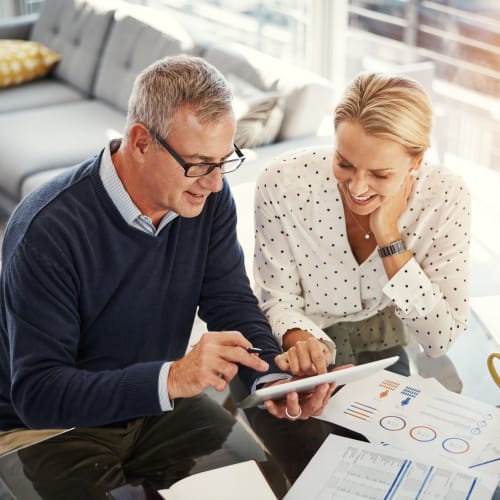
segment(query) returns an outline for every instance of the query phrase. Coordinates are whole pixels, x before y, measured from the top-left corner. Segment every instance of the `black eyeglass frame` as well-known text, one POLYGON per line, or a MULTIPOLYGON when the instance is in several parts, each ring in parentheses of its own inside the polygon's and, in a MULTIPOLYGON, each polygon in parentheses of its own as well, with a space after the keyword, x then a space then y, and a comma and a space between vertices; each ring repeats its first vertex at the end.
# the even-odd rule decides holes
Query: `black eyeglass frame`
POLYGON ((247 158, 245 156, 235 143, 234 145, 234 151, 238 157, 220 162, 208 162, 188 163, 153 129, 148 129, 151 135, 159 142, 161 146, 167 150, 170 154, 184 170, 184 175, 187 177, 200 177, 208 175, 218 166, 223 174, 235 172, 247 158), (205 173, 197 175, 188 175, 189 169, 193 167, 206 167, 207 169, 205 173), (236 165, 235 167, 229 170, 225 170, 224 165, 236 165))

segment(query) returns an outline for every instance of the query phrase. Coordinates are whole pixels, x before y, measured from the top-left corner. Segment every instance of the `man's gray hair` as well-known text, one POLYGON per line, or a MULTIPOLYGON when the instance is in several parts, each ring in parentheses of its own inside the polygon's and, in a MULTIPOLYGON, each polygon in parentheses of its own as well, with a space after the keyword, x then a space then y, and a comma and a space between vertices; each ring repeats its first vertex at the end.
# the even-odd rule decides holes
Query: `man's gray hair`
POLYGON ((128 103, 128 111, 125 129, 125 140, 128 140, 129 128, 135 123, 141 123, 159 133, 161 137, 166 137, 170 131, 174 115, 180 107, 186 105, 190 106, 201 123, 211 123, 232 112, 232 93, 228 83, 220 72, 213 66, 201 58, 192 56, 174 56, 164 58, 153 63, 142 71, 136 78, 128 103))

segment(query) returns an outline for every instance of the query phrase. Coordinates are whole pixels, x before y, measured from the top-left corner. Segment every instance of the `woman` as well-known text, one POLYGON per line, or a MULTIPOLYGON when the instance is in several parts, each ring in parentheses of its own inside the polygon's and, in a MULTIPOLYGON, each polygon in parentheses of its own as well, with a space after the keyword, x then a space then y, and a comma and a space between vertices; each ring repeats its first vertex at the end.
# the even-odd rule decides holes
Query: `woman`
POLYGON ((431 358, 444 354, 467 327, 468 303, 468 260, 470 233, 470 200, 468 190, 461 179, 445 168, 431 167, 424 162, 424 155, 430 144, 432 108, 425 90, 412 79, 396 75, 364 73, 350 83, 335 110, 335 147, 305 149, 275 160, 260 177, 256 193, 256 228, 255 281, 262 307, 285 351, 277 360, 281 368, 307 373, 324 372, 329 364, 360 363, 399 353, 401 362, 393 370, 408 374, 408 362, 403 347, 411 334, 431 358))

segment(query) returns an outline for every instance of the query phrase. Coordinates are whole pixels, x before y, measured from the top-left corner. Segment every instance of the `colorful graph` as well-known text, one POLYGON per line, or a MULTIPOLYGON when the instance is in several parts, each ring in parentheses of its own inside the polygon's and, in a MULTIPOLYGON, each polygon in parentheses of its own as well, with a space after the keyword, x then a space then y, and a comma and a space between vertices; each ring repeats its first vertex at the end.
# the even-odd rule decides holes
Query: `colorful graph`
POLYGON ((417 388, 409 386, 406 386, 401 392, 402 396, 403 395, 407 397, 400 402, 401 406, 406 406, 415 398, 420 394, 421 390, 417 388))
POLYGON ((424 442, 429 442, 435 440, 437 436, 436 430, 428 426, 418 425, 420 426, 415 426, 410 429, 409 433, 412 438, 417 441, 424 442))
POLYGON ((398 382, 391 380, 386 379, 379 383, 379 388, 380 386, 384 390, 379 393, 379 399, 383 399, 389 396, 390 392, 394 391, 398 388, 400 384, 398 382))
POLYGON ((348 406, 344 411, 345 414, 362 420, 367 420, 373 416, 376 413, 377 409, 372 406, 359 402, 355 401, 348 406))
POLYGON ((389 431, 400 431, 406 427, 406 420, 398 416, 390 415, 381 418, 379 422, 381 427, 389 431))

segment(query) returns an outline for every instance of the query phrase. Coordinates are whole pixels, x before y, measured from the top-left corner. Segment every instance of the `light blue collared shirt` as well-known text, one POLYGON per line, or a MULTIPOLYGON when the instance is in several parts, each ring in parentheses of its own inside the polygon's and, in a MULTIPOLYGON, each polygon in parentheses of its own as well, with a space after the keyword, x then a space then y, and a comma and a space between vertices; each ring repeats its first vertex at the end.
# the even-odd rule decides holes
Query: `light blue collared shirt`
MULTIPOLYGON (((133 227, 152 235, 156 236, 172 221, 179 215, 176 212, 170 211, 162 218, 157 228, 153 224, 151 218, 141 213, 139 209, 134 203, 126 190, 117 173, 111 158, 111 151, 115 152, 119 144, 118 140, 114 140, 106 147, 102 156, 99 174, 105 189, 116 207, 126 222, 133 227)), ((160 406, 163 411, 168 411, 173 409, 173 401, 170 400, 168 393, 167 383, 171 362, 165 362, 160 370, 158 384, 158 390, 160 406)))
POLYGON ((117 173, 111 158, 111 151, 115 152, 119 143, 114 139, 105 150, 102 157, 100 168, 100 177, 107 192, 118 210, 126 222, 130 225, 149 234, 156 236, 172 221, 179 216, 177 213, 172 211, 167 212, 160 222, 157 228, 153 225, 151 218, 143 214, 134 203, 122 183, 117 173))

